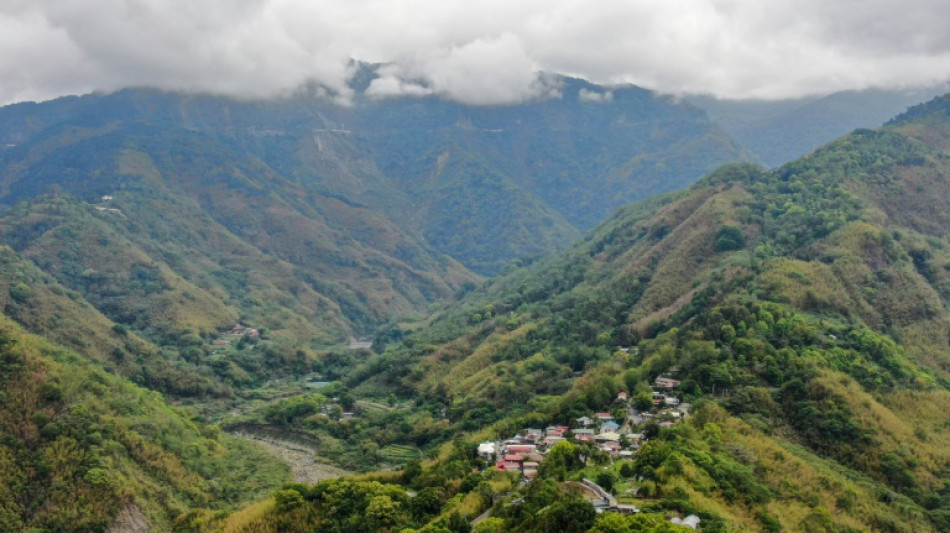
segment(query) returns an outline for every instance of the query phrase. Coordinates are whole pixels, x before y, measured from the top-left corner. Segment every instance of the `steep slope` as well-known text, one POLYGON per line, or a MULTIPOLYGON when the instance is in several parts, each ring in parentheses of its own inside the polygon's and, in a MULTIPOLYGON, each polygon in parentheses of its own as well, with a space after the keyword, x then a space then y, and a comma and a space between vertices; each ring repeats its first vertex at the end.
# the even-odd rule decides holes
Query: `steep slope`
POLYGON ((571 250, 496 279, 468 296, 463 303, 353 375, 349 381, 367 391, 392 390, 418 395, 432 408, 444 407, 454 428, 472 430, 497 422, 492 428, 542 427, 611 408, 619 390, 646 394, 657 376, 675 376, 684 402, 703 405, 692 422, 661 433, 637 458, 632 469, 669 510, 687 507, 742 529, 934 531, 950 527, 950 500, 947 486, 950 432, 941 413, 950 397, 950 347, 947 342, 950 265, 947 212, 950 199, 950 99, 944 97, 911 110, 880 131, 860 130, 772 172, 745 165, 723 167, 686 191, 623 208, 571 250))
MULTIPOLYGON (((57 270, 59 279, 74 288, 90 292, 95 287, 77 278, 84 270, 102 271, 102 276, 129 276, 131 265, 146 264, 189 283, 181 288, 195 298, 194 313, 171 309, 165 314, 190 325, 199 313, 206 318, 193 326, 206 332, 243 316, 264 326, 274 299, 293 313, 266 326, 298 331, 297 339, 337 342, 356 331, 364 331, 386 320, 423 309, 431 300, 446 297, 471 276, 458 263, 432 253, 415 238, 376 212, 329 197, 315 195, 286 180, 251 155, 234 152, 208 135, 175 126, 170 128, 123 109, 118 101, 79 111, 110 110, 115 115, 87 116, 77 110, 72 119, 44 129, 25 142, 3 152, 5 202, 36 202, 41 194, 70 195, 87 203, 86 208, 68 209, 58 218, 27 212, 36 205, 22 204, 6 218, 9 242, 45 267, 57 270), (106 261, 130 254, 122 263, 97 267, 89 261, 106 261), (61 254, 63 246, 80 247, 78 257, 61 254), (272 293, 266 299, 254 298, 257 286, 272 293), (128 242, 108 242, 112 231, 128 242), (74 229, 49 230, 60 222, 74 229), (225 293, 201 294, 213 288, 224 289, 225 293)), ((148 317, 127 306, 106 313, 129 326, 132 314, 148 317)), ((97 280, 128 300, 136 294, 108 280, 97 280)), ((102 310, 101 292, 94 303, 102 310)), ((164 285, 182 284, 165 279, 164 285)), ((168 330, 172 323, 155 327, 168 330)))
POLYGON ((0 529, 7 531, 55 531, 72 532, 103 531, 122 519, 156 531, 169 531, 179 515, 196 506, 213 506, 220 510, 261 497, 288 478, 287 469, 252 445, 222 434, 167 406, 158 395, 102 371, 78 355, 23 332, 4 317, 0 321, 0 435, 0 529))
MULTIPOLYGON (((507 107, 471 107, 432 98, 374 99, 358 91, 355 104, 345 108, 305 94, 279 101, 241 102, 201 95, 176 95, 141 89, 0 108, 0 139, 6 177, 0 185, 5 204, 52 192, 72 193, 87 201, 115 191, 115 163, 121 149, 145 152, 166 186, 186 189, 204 210, 243 189, 256 192, 256 200, 274 196, 340 234, 326 239, 338 246, 347 238, 372 249, 386 242, 399 250, 382 249, 417 270, 435 270, 436 276, 457 278, 450 265, 434 264, 430 247, 482 273, 493 273, 510 260, 563 248, 622 203, 686 185, 722 163, 741 158, 735 144, 696 108, 636 87, 605 88, 562 77, 560 96, 507 107), (387 239, 363 240, 385 232, 387 239)), ((365 67, 365 76, 375 76, 372 67, 365 67)), ((232 216, 239 205, 226 205, 232 216)), ((325 257, 329 244, 316 251, 325 257)))

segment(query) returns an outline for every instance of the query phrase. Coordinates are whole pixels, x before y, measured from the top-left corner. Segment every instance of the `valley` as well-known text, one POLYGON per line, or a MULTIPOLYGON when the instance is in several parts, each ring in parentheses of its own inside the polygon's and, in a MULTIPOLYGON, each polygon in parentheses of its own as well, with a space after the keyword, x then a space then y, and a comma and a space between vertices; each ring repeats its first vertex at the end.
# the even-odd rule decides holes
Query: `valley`
POLYGON ((248 101, 137 89, 0 108, 0 353, 0 496, 0 530, 104 531, 121 515, 133 526, 173 532, 300 531, 688 531, 698 523, 701 531, 940 531, 950 527, 950 346, 947 341, 950 288, 950 105, 944 96, 912 108, 879 129, 859 129, 795 160, 767 169, 696 106, 632 86, 610 88, 611 99, 595 103, 579 95, 609 89, 562 76, 562 97, 505 108, 468 106, 434 98, 374 100, 359 93, 354 107, 335 106, 306 93, 274 101, 248 101))

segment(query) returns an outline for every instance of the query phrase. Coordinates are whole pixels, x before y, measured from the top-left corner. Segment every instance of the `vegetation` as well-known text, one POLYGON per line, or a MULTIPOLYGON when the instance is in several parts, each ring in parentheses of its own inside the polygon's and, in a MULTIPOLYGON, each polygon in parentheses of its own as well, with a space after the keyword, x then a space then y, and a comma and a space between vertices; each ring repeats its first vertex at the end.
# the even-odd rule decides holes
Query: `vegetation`
MULTIPOLYGON (((473 519, 487 512, 474 531, 678 531, 671 519, 695 514, 704 530, 939 531, 950 527, 950 425, 950 352, 947 341, 950 288, 950 135, 944 98, 915 109, 880 131, 860 130, 802 159, 769 171, 745 163, 723 167, 686 190, 625 207, 564 253, 516 262, 487 284, 429 247, 453 252, 473 243, 464 263, 488 273, 513 256, 552 248, 604 204, 579 193, 576 209, 550 185, 574 175, 576 154, 598 151, 579 135, 531 145, 506 118, 440 103, 395 130, 408 113, 390 101, 367 104, 368 113, 308 119, 319 114, 296 99, 277 106, 271 119, 259 103, 222 111, 219 101, 131 91, 106 98, 135 110, 136 120, 96 115, 100 96, 51 104, 77 125, 39 113, 25 142, 0 154, 3 167, 0 266, 0 365, 0 530, 104 531, 121 512, 139 512, 160 531, 471 531, 473 519), (575 438, 555 444, 530 483, 493 469, 476 452, 476 443, 605 411, 626 423, 628 406, 620 392, 657 419, 636 425, 648 441, 625 460, 575 438), (310 485, 287 484, 287 469, 219 428, 281 434, 319 449, 322 458, 360 474, 310 485), (679 424, 652 406, 657 377, 673 377, 691 415, 679 424), (642 512, 635 516, 597 515, 581 483, 591 478, 642 512), (505 248, 450 228, 451 213, 464 223, 500 224, 505 248), (349 336, 386 324, 371 349, 342 347, 349 336), (351 138, 315 127, 332 118, 369 132, 351 138), (410 215, 400 200, 418 192, 426 205, 410 215), (390 147, 353 162, 360 142, 390 147), (380 185, 363 203, 354 200, 363 183, 380 185), (532 190, 523 178, 543 172, 550 179, 532 190), (483 200, 463 205, 463 182, 483 200), (509 218, 493 217, 502 200, 509 218), (538 249, 517 244, 523 233, 538 249), (156 389, 181 404, 173 409, 156 389)), ((699 140, 684 133, 704 123, 693 111, 667 103, 646 113, 655 128, 681 140, 658 152, 639 139, 633 156, 610 145, 576 181, 590 185, 605 171, 667 177, 668 159, 696 149, 685 168, 698 169, 723 156, 716 131, 699 140)), ((617 92, 614 101, 646 106, 647 93, 632 89, 617 92)))
POLYGON ((0 529, 7 531, 106 531, 121 509, 133 509, 154 527, 169 529, 172 519, 194 506, 208 506, 224 511, 265 495, 287 480, 287 468, 251 445, 225 435, 166 405, 158 394, 133 385, 94 367, 77 355, 22 332, 5 318, 0 325, 0 459, 0 529))

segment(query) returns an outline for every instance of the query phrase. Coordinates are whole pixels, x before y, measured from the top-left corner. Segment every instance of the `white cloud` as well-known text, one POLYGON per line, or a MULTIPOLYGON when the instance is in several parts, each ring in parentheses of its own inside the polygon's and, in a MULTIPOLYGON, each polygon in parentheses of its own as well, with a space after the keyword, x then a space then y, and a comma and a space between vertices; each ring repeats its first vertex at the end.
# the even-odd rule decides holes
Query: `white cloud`
POLYGON ((613 100, 613 92, 609 90, 601 92, 583 88, 579 90, 578 95, 579 100, 585 102, 599 103, 604 102, 609 102, 613 100))
POLYGON ((944 81, 950 76, 950 4, 944 0, 771 0, 599 0, 593 3, 579 0, 469 0, 85 0, 81 2, 5 0, 0 7, 0 102, 48 98, 62 94, 140 85, 258 97, 286 94, 305 84, 318 84, 342 100, 347 98, 352 59, 389 64, 388 76, 372 84, 374 96, 435 94, 465 102, 490 105, 516 102, 556 92, 538 72, 559 72, 601 83, 634 83, 668 93, 707 92, 728 97, 779 98, 857 88, 912 86, 944 81))

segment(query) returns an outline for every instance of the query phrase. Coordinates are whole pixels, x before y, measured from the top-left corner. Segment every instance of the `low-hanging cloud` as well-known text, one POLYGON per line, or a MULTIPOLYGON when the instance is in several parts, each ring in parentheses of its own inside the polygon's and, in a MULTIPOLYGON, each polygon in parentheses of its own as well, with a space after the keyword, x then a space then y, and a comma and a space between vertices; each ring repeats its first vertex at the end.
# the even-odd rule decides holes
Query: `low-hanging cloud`
POLYGON ((6 0, 0 9, 0 103, 51 98, 59 95, 134 86, 219 93, 251 99, 286 95, 305 85, 317 86, 343 103, 352 95, 347 80, 354 74, 353 60, 384 64, 368 92, 373 97, 435 95, 477 105, 500 105, 558 93, 547 72, 568 74, 605 84, 631 83, 669 93, 710 93, 724 97, 782 98, 870 87, 907 87, 943 82, 950 76, 950 4, 943 0, 856 0, 832 2, 813 0, 600 0, 594 3, 577 0, 468 1, 442 0, 86 0, 81 2, 6 0))

